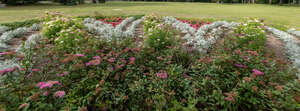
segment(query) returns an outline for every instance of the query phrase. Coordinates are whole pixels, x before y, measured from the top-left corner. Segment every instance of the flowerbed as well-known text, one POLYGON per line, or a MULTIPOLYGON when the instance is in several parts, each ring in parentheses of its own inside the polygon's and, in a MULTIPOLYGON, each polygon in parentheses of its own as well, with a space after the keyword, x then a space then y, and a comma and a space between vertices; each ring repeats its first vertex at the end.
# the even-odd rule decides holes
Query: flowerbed
POLYGON ((147 16, 136 20, 128 17, 115 27, 109 24, 91 18, 81 19, 76 19, 56 13, 49 13, 42 19, 43 23, 41 34, 32 35, 18 48, 19 53, 2 52, 1 55, 7 60, 14 60, 17 66, 6 68, 0 70, 1 79, 0 88, 0 108, 6 110, 124 110, 295 110, 299 109, 300 88, 299 81, 296 77, 298 71, 289 64, 278 60, 267 52, 264 46, 266 36, 262 23, 255 21, 246 21, 239 24, 220 21, 205 25, 196 30, 189 25, 177 20, 172 17, 164 18, 153 16, 147 16), (145 37, 140 38, 132 33, 143 22, 145 37), (180 36, 182 31, 193 32, 189 38, 180 36), (121 37, 116 34, 115 29, 121 31, 121 37), (223 42, 215 42, 221 38, 223 42), (122 33, 131 33, 125 36, 122 33), (176 27, 178 25, 186 27, 176 27), (142 40, 137 42, 137 38, 142 40))

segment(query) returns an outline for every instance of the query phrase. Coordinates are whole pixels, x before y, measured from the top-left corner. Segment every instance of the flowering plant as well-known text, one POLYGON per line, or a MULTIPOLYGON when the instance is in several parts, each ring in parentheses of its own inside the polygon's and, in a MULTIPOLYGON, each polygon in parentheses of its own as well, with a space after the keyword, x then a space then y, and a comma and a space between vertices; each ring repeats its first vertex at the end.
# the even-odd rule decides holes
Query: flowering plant
POLYGON ((266 41, 266 34, 264 30, 264 24, 258 20, 256 19, 249 19, 244 22, 238 25, 234 30, 238 37, 236 39, 240 40, 239 41, 238 43, 240 44, 239 47, 242 47, 244 45, 248 45, 247 47, 250 49, 258 49, 263 47, 263 45, 266 41))

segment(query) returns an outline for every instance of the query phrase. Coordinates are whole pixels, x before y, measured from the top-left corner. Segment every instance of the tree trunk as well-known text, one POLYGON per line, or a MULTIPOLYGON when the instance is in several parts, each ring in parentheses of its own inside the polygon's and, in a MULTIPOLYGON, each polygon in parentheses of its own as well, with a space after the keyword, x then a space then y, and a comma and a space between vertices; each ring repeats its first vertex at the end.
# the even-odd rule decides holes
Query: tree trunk
POLYGON ((215 2, 219 4, 220 1, 219 0, 215 0, 217 1, 215 2))
POLYGON ((283 1, 284 0, 280 0, 280 3, 278 4, 282 5, 283 1))
POLYGON ((300 4, 300 0, 298 2, 299 6, 300 4))
POLYGON ((96 0, 92 0, 93 3, 97 3, 96 0))
POLYGON ((272 4, 272 0, 269 0, 269 4, 272 4))

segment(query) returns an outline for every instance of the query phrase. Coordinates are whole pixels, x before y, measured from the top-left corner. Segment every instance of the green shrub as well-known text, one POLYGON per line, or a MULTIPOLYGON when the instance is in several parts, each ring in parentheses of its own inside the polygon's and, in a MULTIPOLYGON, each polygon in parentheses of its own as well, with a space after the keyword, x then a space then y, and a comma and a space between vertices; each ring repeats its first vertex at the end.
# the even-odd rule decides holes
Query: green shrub
POLYGON ((71 27, 73 27, 73 29, 77 29, 75 28, 81 29, 83 28, 83 24, 81 19, 74 19, 67 17, 66 17, 59 13, 53 12, 55 13, 49 13, 47 12, 45 16, 42 19, 43 25, 42 34, 49 38, 53 40, 58 37, 60 32, 66 30, 67 30, 71 27))
POLYGON ((237 46, 240 47, 240 48, 244 46, 248 47, 250 50, 254 50, 259 49, 263 47, 266 41, 266 34, 264 30, 264 24, 259 21, 256 19, 249 19, 245 22, 243 22, 238 26, 236 27, 234 31, 237 35, 236 39, 239 41, 236 43, 240 44, 237 46))
POLYGON ((177 42, 176 39, 174 30, 172 33, 171 27, 167 26, 165 26, 161 24, 161 26, 153 31, 148 33, 148 37, 145 40, 145 45, 150 48, 154 48, 157 51, 164 49, 167 49, 168 47, 169 45, 169 47, 173 45, 177 42))

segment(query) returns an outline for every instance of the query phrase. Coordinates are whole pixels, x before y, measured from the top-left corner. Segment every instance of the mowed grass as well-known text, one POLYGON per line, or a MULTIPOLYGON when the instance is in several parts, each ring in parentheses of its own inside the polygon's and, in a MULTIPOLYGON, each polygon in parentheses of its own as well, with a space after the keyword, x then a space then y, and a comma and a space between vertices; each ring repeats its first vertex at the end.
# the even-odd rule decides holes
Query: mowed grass
POLYGON ((44 5, 22 6, 8 7, 4 8, 0 8, 0 23, 4 23, 18 21, 35 18, 43 15, 45 11, 59 11, 71 16, 94 15, 127 15, 146 14, 150 14, 152 13, 160 15, 169 16, 183 17, 190 18, 211 18, 216 19, 235 20, 239 20, 245 17, 253 17, 264 18, 267 23, 272 24, 277 24, 286 25, 294 27, 300 27, 300 7, 292 6, 285 6, 269 5, 257 4, 253 5, 249 4, 225 4, 203 3, 193 3, 171 2, 108 2, 104 4, 87 4, 75 6, 71 6, 51 5, 52 4, 44 5))

